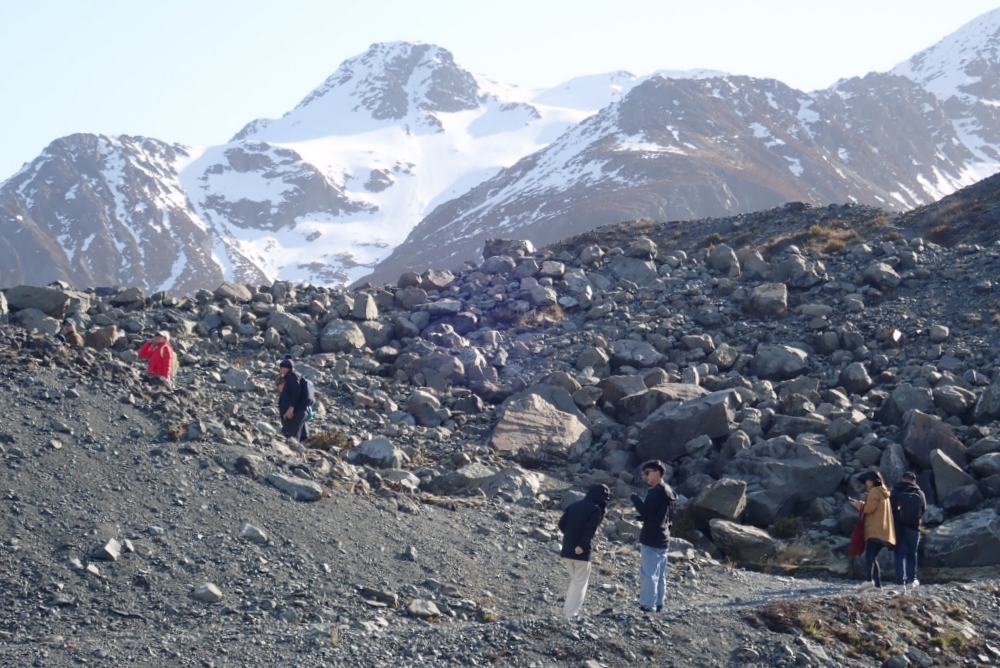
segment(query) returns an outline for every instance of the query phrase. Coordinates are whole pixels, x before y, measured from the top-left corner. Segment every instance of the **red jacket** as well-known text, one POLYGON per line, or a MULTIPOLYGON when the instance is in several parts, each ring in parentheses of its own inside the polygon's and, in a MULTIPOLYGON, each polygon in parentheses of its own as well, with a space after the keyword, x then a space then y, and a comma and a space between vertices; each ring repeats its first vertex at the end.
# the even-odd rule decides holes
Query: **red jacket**
POLYGON ((171 376, 173 366, 174 352, 168 342, 155 346, 150 342, 146 342, 139 351, 138 356, 142 359, 149 359, 148 372, 169 379, 171 376))

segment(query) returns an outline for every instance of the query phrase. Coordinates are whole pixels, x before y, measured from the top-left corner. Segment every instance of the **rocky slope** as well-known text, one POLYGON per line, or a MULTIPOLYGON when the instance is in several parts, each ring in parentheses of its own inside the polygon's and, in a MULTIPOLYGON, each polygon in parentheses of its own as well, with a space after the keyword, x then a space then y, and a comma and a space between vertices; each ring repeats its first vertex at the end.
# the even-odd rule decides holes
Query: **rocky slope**
POLYGON ((0 656, 12 664, 66 665, 83 660, 122 664, 272 665, 292 661, 348 665, 635 665, 641 661, 696 665, 946 665, 997 660, 998 633, 1000 342, 994 326, 997 250, 968 240, 949 249, 917 236, 901 219, 869 207, 792 205, 754 214, 673 224, 636 223, 599 229, 540 252, 519 241, 491 241, 481 267, 403 275, 399 285, 348 291, 282 282, 261 286, 225 285, 184 298, 132 289, 79 292, 63 286, 8 289, 0 303, 0 406, 10 418, 0 430, 5 483, 0 575, 11 596, 0 616, 0 656), (891 484, 912 467, 931 501, 921 555, 923 587, 858 597, 845 550, 854 514, 846 497, 859 494, 855 473, 878 466, 891 484), (627 501, 642 457, 664 458, 682 499, 672 546, 670 609, 663 617, 636 615, 636 530, 627 501), (557 620, 565 578, 557 559, 558 510, 594 481, 610 485, 616 497, 602 531, 585 620, 571 625, 557 620), (304 446, 275 437, 274 372, 286 352, 321 390, 314 437, 304 446), (183 364, 174 387, 150 382, 139 373, 136 348, 152 331, 171 329, 183 364), (63 317, 75 318, 89 345, 70 350, 50 336, 63 317))

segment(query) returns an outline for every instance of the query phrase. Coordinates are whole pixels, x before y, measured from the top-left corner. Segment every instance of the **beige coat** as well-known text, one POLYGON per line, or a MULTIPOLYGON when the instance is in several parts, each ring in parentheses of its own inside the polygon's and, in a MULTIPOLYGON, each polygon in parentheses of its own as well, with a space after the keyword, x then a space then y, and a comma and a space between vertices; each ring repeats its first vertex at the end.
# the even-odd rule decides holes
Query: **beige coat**
POLYGON ((877 539, 891 546, 895 545, 896 541, 890 501, 890 493, 884 486, 876 486, 869 489, 863 510, 864 516, 864 532, 865 540, 877 539))

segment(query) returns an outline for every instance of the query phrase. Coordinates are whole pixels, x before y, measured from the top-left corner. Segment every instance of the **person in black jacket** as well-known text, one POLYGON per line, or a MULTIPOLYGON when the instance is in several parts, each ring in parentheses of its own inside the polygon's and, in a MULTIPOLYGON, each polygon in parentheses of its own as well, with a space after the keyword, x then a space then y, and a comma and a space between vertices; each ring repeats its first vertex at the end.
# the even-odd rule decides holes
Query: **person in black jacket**
POLYGON ((669 536, 676 494, 663 480, 666 469, 664 464, 656 459, 643 464, 642 470, 650 489, 643 501, 638 494, 632 494, 631 499, 642 521, 642 526, 639 539, 641 555, 640 578, 640 607, 644 612, 662 611, 666 590, 666 572, 668 561, 669 536))
POLYGON ((587 589, 591 568, 590 557, 593 538, 604 517, 611 494, 609 488, 602 484, 596 484, 591 486, 583 499, 568 506, 559 521, 558 526, 563 533, 561 554, 571 577, 564 605, 564 616, 569 620, 580 612, 587 589))
POLYGON ((916 476, 911 470, 903 474, 901 481, 893 489, 890 496, 894 523, 896 531, 895 562, 896 584, 901 585, 919 585, 916 575, 917 561, 917 551, 920 534, 920 520, 927 508, 926 497, 916 482, 916 476))
POLYGON ((279 411, 282 427, 281 432, 284 437, 295 437, 302 441, 308 437, 306 425, 306 410, 300 378, 294 371, 294 363, 290 356, 286 356, 280 363, 279 368, 281 376, 284 382, 279 399, 279 411))

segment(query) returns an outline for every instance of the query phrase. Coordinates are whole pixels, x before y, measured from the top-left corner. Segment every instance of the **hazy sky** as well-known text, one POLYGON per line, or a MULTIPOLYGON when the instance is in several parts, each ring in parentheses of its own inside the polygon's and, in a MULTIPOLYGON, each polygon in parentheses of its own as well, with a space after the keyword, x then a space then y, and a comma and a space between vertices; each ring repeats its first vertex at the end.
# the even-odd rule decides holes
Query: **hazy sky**
POLYGON ((71 133, 139 134, 191 145, 222 143, 253 118, 281 116, 337 68, 343 60, 365 51, 372 42, 402 40, 430 42, 448 48, 464 68, 521 86, 551 86, 574 76, 624 69, 640 75, 659 69, 713 68, 737 74, 776 78, 804 91, 824 88, 839 78, 886 70, 999 4, 1000 0, 573 0, 507 0, 499 3, 474 0, 270 0, 173 0, 161 3, 131 0, 0 2, 0 182, 33 158, 53 139, 71 133))

